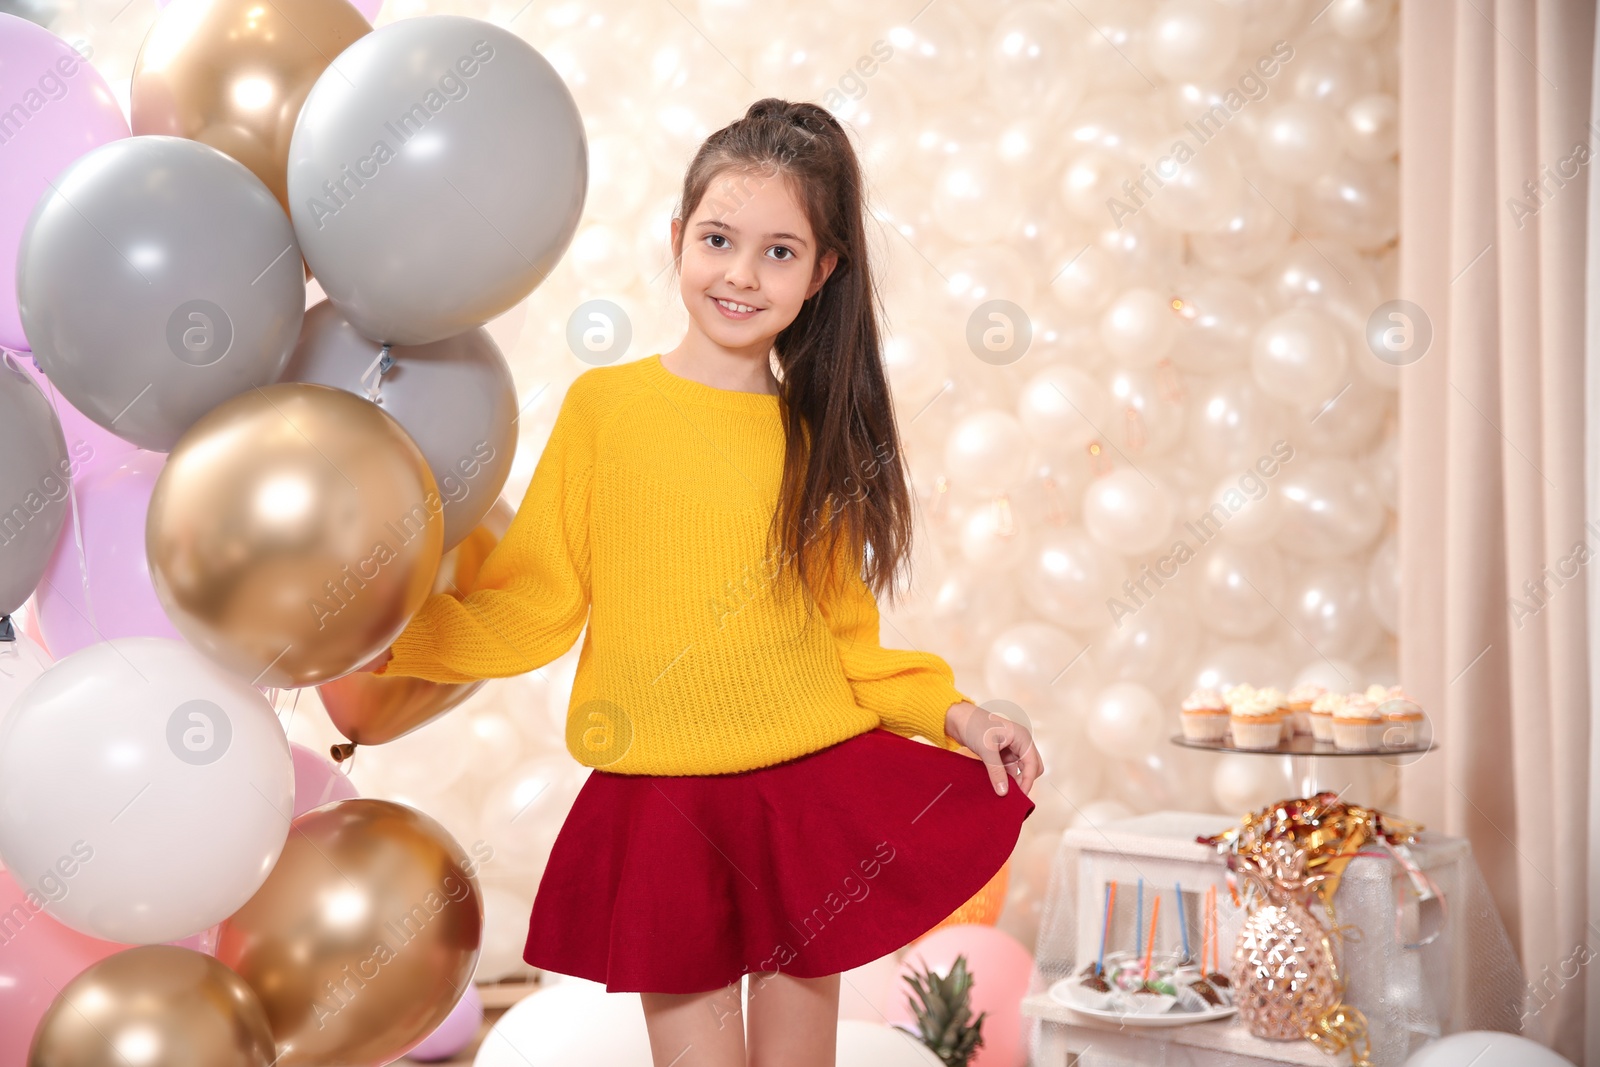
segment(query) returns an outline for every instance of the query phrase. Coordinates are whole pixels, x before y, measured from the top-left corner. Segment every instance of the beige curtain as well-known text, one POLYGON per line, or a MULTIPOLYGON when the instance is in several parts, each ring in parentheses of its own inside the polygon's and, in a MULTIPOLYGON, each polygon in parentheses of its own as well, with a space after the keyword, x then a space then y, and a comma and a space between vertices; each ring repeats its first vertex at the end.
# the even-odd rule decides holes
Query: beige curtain
POLYGON ((1402 812, 1472 841, 1532 986, 1524 1029, 1576 1063, 1585 1063, 1585 985, 1589 952, 1600 958, 1600 939, 1588 926, 1590 688, 1588 679, 1585 568, 1600 566, 1600 536, 1585 528, 1585 296, 1589 155, 1600 143, 1589 128, 1595 45, 1594 3, 1524 0, 1404 0, 1402 5, 1401 295, 1422 308, 1435 331, 1431 350, 1401 372, 1401 681, 1431 712, 1440 749, 1403 773, 1402 812))

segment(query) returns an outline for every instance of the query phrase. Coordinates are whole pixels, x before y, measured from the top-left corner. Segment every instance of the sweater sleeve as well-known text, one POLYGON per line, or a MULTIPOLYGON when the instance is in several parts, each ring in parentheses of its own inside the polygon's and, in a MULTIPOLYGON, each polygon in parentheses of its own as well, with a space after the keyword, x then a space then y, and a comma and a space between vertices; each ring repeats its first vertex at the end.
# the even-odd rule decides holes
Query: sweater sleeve
POLYGON ((375 675, 416 677, 446 684, 518 675, 548 663, 570 648, 587 619, 590 597, 589 495, 592 482, 597 415, 588 387, 580 375, 567 392, 527 490, 505 536, 485 558, 470 591, 431 594, 392 645, 392 657, 375 675))
POLYGON ((945 718, 950 705, 971 699, 955 687, 953 672, 948 663, 935 654, 915 650, 887 649, 880 645, 880 615, 874 595, 863 579, 861 561, 845 547, 846 537, 839 538, 840 550, 834 554, 832 574, 817 602, 834 637, 845 672, 859 706, 876 714, 883 727, 906 738, 917 734, 951 751, 963 747, 945 733, 945 718))

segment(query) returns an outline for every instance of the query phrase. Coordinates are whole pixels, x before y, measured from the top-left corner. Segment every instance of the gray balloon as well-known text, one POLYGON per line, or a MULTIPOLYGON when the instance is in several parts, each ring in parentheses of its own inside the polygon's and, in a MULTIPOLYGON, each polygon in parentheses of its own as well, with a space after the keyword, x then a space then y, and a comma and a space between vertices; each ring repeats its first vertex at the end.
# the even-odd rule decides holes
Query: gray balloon
POLYGON ((149 451, 168 451, 188 427, 218 403, 246 389, 275 382, 292 350, 304 314, 306 278, 292 227, 268 187, 243 165, 207 145, 182 138, 150 135, 125 138, 97 147, 73 162, 36 204, 21 238, 16 271, 21 323, 39 366, 70 403, 96 423, 149 451))
POLYGON ((51 404, 30 376, 7 355, 0 356, 0 615, 10 614, 26 601, 43 576, 67 515, 71 470, 64 433, 51 404))
POLYGON ((358 333, 328 300, 307 310, 299 341, 281 380, 326 385, 375 399, 412 436, 426 457, 438 486, 443 514, 445 551, 466 538, 493 505, 508 477, 514 454, 518 411, 514 381, 509 366, 487 329, 479 327, 432 344, 391 348, 392 367, 379 373, 375 366, 383 347, 358 333))
POLYGON ((587 148, 582 121, 572 96, 550 63, 519 37, 490 23, 454 14, 401 19, 363 36, 339 55, 315 83, 299 115, 290 144, 287 184, 292 221, 311 270, 340 312, 362 335, 396 345, 426 345, 480 326, 519 303, 548 276, 572 240, 583 206, 587 180, 587 148))

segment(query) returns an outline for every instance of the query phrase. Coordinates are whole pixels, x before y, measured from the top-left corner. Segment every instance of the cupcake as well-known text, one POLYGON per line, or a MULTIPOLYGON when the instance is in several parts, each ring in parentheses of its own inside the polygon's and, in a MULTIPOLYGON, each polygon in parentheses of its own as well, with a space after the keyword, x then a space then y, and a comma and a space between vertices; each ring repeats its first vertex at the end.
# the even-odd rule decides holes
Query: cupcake
POLYGON ((1297 686, 1290 690, 1286 697, 1287 705, 1291 715, 1291 723, 1295 734, 1309 735, 1313 733, 1310 718, 1313 702, 1327 692, 1324 686, 1309 683, 1297 686))
POLYGON ((1232 707, 1229 721, 1234 745, 1242 749, 1263 750, 1276 748, 1282 737, 1286 714, 1277 699, 1259 692, 1245 701, 1232 707))
POLYGON ((1270 686, 1256 690, 1256 697, 1283 712, 1281 735, 1283 739, 1287 740, 1293 736, 1291 722, 1292 717, 1288 708, 1287 699, 1281 690, 1270 686))
MULTIPOLYGON (((1391 698, 1391 688, 1375 683, 1368 686, 1363 694, 1365 698, 1376 706, 1391 698)), ((1399 687, 1394 687, 1397 691, 1399 687)))
POLYGON ((1385 747, 1402 748, 1427 743, 1424 712, 1415 701, 1403 695, 1392 695, 1376 708, 1383 720, 1382 743, 1385 747))
POLYGON ((1229 687, 1223 691, 1224 700, 1230 711, 1236 705, 1244 702, 1254 695, 1256 690, 1252 685, 1241 683, 1229 687))
POLYGON ((1334 720, 1336 711, 1344 704, 1346 699, 1342 693, 1326 692, 1313 701, 1310 714, 1311 733, 1316 741, 1334 742, 1334 720))
POLYGON ((1351 695, 1333 714, 1334 742, 1338 749, 1348 751, 1372 751, 1381 747, 1384 728, 1384 721, 1375 704, 1363 694, 1351 695))
POLYGON ((1197 689, 1181 704, 1180 717, 1185 738, 1194 741, 1220 741, 1227 736, 1229 728, 1229 711, 1222 694, 1213 689, 1197 689))

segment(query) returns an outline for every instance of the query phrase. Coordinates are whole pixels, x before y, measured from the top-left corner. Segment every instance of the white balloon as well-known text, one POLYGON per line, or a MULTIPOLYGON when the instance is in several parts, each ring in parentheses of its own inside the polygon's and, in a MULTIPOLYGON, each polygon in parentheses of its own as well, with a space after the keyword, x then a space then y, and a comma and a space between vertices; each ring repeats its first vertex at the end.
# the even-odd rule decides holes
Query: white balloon
POLYGON ((1220 483, 1213 492, 1204 515, 1196 522, 1204 531, 1218 528, 1225 539, 1239 545, 1260 546, 1273 539, 1281 527, 1283 519, 1282 501, 1270 482, 1253 472, 1240 476, 1229 476, 1220 483))
POLYGON ((262 886, 282 850, 293 813, 294 776, 289 743, 269 703, 257 690, 181 641, 142 637, 117 639, 80 650, 50 667, 18 697, 0 730, 0 857, 19 885, 38 893, 51 916, 82 933, 128 945, 175 941, 207 929, 231 915, 262 886))
MULTIPOLYGON (((1191 662, 1199 643, 1199 628, 1192 610, 1176 598, 1182 595, 1179 590, 1162 588, 1142 576, 1135 583, 1142 591, 1141 598, 1150 597, 1128 614, 1120 613, 1112 629, 1103 634, 1095 645, 1095 663, 1102 677, 1109 681, 1139 681, 1157 692, 1163 692, 1180 681, 1186 663, 1191 662)), ((1122 599, 1125 608, 1132 598, 1124 594, 1122 599)))
POLYGON ((1346 40, 1361 42, 1368 42, 1377 38, 1389 25, 1395 6, 1395 0, 1332 0, 1325 13, 1333 31, 1346 40))
POLYGON ((1398 166, 1393 160, 1368 164, 1346 159, 1333 164, 1309 183, 1304 196, 1303 209, 1308 220, 1307 232, 1311 235, 1339 236, 1360 250, 1379 251, 1396 238, 1398 233, 1398 166))
POLYGON ((1096 244, 1085 244, 1069 260, 1056 271, 1051 282, 1051 291, 1068 311, 1081 315, 1090 315, 1103 309, 1116 293, 1121 281, 1121 274, 1110 254, 1096 244))
POLYGON ((945 465, 954 489, 986 496, 1004 493, 1015 488, 1027 479, 1032 469, 1032 443, 1022 423, 1007 411, 980 410, 961 419, 952 430, 945 449, 945 465))
POLYGON ((1375 679, 1368 678, 1361 668, 1349 660, 1315 657, 1294 677, 1291 685, 1283 688, 1291 688, 1303 685, 1319 685, 1331 692, 1346 693, 1362 690, 1375 679))
POLYGON ((1074 629, 1100 629, 1107 621, 1106 600, 1112 596, 1123 573, 1122 561, 1100 547, 1079 528, 1050 527, 1042 531, 1023 566, 1020 578, 1023 597, 1034 610, 1056 625, 1074 629))
MULTIPOLYGON (((1077 31, 1083 23, 1073 12, 1064 11, 1052 3, 1038 0, 1006 8, 989 34, 984 66, 989 98, 998 107, 1008 112, 1021 109, 1031 114, 1054 115, 1068 111, 1079 102, 1089 81, 1078 54, 1077 31)), ((991 11, 995 5, 985 5, 991 11)))
POLYGON ((894 400, 908 412, 907 419, 912 418, 945 389, 950 379, 950 358, 946 346, 935 334, 923 327, 915 325, 897 329, 884 338, 883 358, 894 400))
POLYGON ((1281 104, 1267 114, 1256 142, 1258 158, 1268 172, 1289 182, 1304 183, 1311 181, 1336 159, 1341 147, 1339 127, 1333 114, 1323 104, 1301 100, 1281 104))
POLYGON ((1096 479, 1086 490, 1083 507, 1084 524, 1091 537, 1103 547, 1121 555, 1141 555, 1167 545, 1174 518, 1174 502, 1166 488, 1153 482, 1150 477, 1135 469, 1121 468, 1096 479))
POLYGON ((1453 1034, 1427 1042, 1405 1061, 1404 1067, 1469 1067, 1473 1064, 1515 1064, 1519 1067, 1573 1067, 1569 1061, 1544 1045, 1525 1037, 1496 1031, 1467 1031, 1453 1034))
POLYGON ((1018 565, 1026 556, 1030 543, 1026 527, 1007 500, 1000 498, 975 505, 962 521, 958 542, 962 557, 976 568, 990 572, 1008 570, 1018 565))
MULTIPOLYGON (((941 1060, 924 1044, 907 1036, 906 1032, 884 1023, 880 1012, 875 1021, 860 1019, 842 1019, 837 1025, 835 1067, 941 1067, 941 1060)), ((901 995, 902 990, 896 989, 895 996, 901 995)))
POLYGON ((1379 622, 1390 633, 1399 636, 1400 564, 1397 536, 1391 534, 1380 543, 1369 564, 1367 589, 1369 602, 1379 622))
POLYGON ((1189 411, 1186 417, 1187 435, 1191 461, 1204 470, 1236 472, 1251 469, 1262 457, 1272 455, 1274 443, 1281 440, 1281 404, 1267 396, 1248 374, 1232 373, 1202 380, 1193 384, 1189 391, 1189 411))
POLYGON ((1101 800, 1080 806, 1077 816, 1070 826, 1075 829, 1090 828, 1099 829, 1118 821, 1132 817, 1135 813, 1126 804, 1115 800, 1101 800))
POLYGON ((1252 371, 1258 385, 1270 395, 1300 407, 1326 404, 1347 380, 1345 374, 1348 358, 1346 342, 1338 322, 1316 308, 1300 307, 1290 309, 1268 320, 1258 329, 1252 345, 1252 371))
MULTIPOLYGON (((1297 240, 1288 247, 1281 256, 1260 278, 1271 300, 1279 307, 1312 306, 1328 312, 1345 323, 1354 336, 1364 335, 1367 320, 1379 300, 1379 292, 1372 266, 1347 244, 1324 236, 1315 242, 1297 240)), ((1357 362, 1380 364, 1376 359, 1357 362)))
MULTIPOLYGON (((1352 375, 1348 373, 1329 401, 1299 411, 1286 413, 1289 435, 1313 454, 1351 457, 1369 448, 1391 414, 1394 404, 1392 395, 1373 384, 1363 375, 1352 375)), ((1358 361, 1368 357, 1365 352, 1351 352, 1352 358, 1358 361)))
POLYGON ((1146 45, 1151 63, 1160 74, 1171 81, 1211 78, 1229 69, 1239 48, 1240 28, 1237 14, 1229 8, 1212 0, 1166 0, 1155 12, 1147 28, 1146 45))
POLYGON ((966 568, 957 568, 944 577, 933 593, 923 626, 931 647, 946 651, 949 655, 976 655, 977 651, 988 647, 1002 628, 1009 624, 1017 614, 1017 596, 1013 582, 995 581, 992 575, 966 568))
POLYGON ((1365 162, 1378 162, 1392 159, 1398 149, 1398 102, 1394 96, 1386 93, 1375 93, 1358 98, 1346 106, 1343 114, 1344 120, 1343 131, 1345 149, 1353 159, 1365 162))
POLYGON ((1081 449, 1108 434, 1112 419, 1112 401, 1105 389, 1080 370, 1064 364, 1053 364, 1038 371, 1023 387, 1018 404, 1018 414, 1022 424, 1035 441, 1054 444, 1067 449, 1081 449))
MULTIPOLYGON (((884 36, 892 49, 895 72, 923 101, 942 102, 969 97, 984 71, 979 55, 979 42, 982 36, 973 21, 955 5, 936 5, 916 12, 915 16, 892 26, 884 36)), ((837 18, 829 18, 834 34, 838 35, 837 18)))
POLYGON ((1172 448, 1182 437, 1184 409, 1180 399, 1183 387, 1179 376, 1169 364, 1153 372, 1125 367, 1114 369, 1107 380, 1107 389, 1111 395, 1114 411, 1109 426, 1114 441, 1130 456, 1160 455, 1172 448))
POLYGON ((1309 559, 1343 557, 1372 545, 1382 529, 1387 513, 1366 472, 1350 460, 1326 458, 1288 464, 1278 478, 1277 491, 1283 499, 1284 519, 1277 542, 1287 553, 1309 559))
POLYGON ((1281 600, 1284 575, 1282 559, 1276 551, 1266 546, 1246 546, 1220 541, 1208 547, 1203 554, 1193 596, 1195 612, 1205 626, 1224 637, 1247 638, 1257 634, 1280 618, 1274 604, 1281 600))
POLYGON ((1294 95, 1302 100, 1322 102, 1334 108, 1341 108, 1356 98, 1379 90, 1381 83, 1381 71, 1376 49, 1348 41, 1332 35, 1323 35, 1307 42, 1303 47, 1299 47, 1289 69, 1294 95))
POLYGON ((1378 644, 1382 631, 1368 604, 1366 593, 1366 566, 1346 559, 1307 564, 1288 580, 1285 603, 1279 605, 1292 627, 1293 637, 1308 657, 1314 655, 1330 659, 1361 660, 1378 644))
POLYGON ((19 624, 14 627, 15 642, 0 642, 0 722, 2 724, 19 695, 52 664, 48 651, 23 632, 19 624))
POLYGON ((1113 356, 1131 366, 1152 367, 1166 356, 1176 339, 1178 322, 1169 300, 1149 288, 1134 288, 1125 291, 1109 306, 1101 318, 1100 333, 1102 343, 1113 356))
POLYGON ((1050 624, 1038 622, 1021 622, 1004 629, 992 643, 984 666, 985 682, 994 697, 1012 701, 1030 716, 1041 717, 1050 709, 1059 707, 1061 694, 1069 683, 1090 673, 1082 662, 1088 647, 1080 637, 1050 624))
POLYGON ((1104 91, 1125 90, 1140 91, 1148 88, 1146 44, 1146 25, 1153 6, 1148 0, 1081 0, 1075 6, 1085 21, 1076 23, 1081 57, 1089 84, 1104 91))
POLYGON ((949 156, 933 183, 932 200, 935 218, 949 236, 962 243, 977 243, 992 239, 995 232, 1008 230, 1019 221, 1024 205, 1021 182, 996 156, 992 146, 964 148, 949 156))
POLYGON ((1124 182, 1138 179, 1139 172, 1136 164, 1105 149, 1091 145, 1074 148, 1062 172, 1059 189, 1062 201, 1073 216, 1085 222, 1104 224, 1114 223, 1107 202, 1126 195, 1121 187, 1124 182))
POLYGON ((512 869, 537 874, 548 860, 550 847, 591 770, 576 763, 568 753, 528 758, 491 784, 481 809, 481 833, 493 850, 495 867, 500 870, 512 869))
POLYGON ((565 977, 517 1002, 495 1023, 480 1045, 473 1067, 614 1067, 619 1064, 647 1064, 652 1062, 652 1049, 638 993, 609 993, 601 983, 565 977))
POLYGON ((1246 187, 1222 220, 1212 230, 1189 234, 1189 243, 1199 261, 1212 269, 1241 275, 1252 274, 1266 266, 1283 253, 1295 235, 1290 221, 1297 213, 1297 198, 1294 187, 1263 175, 1251 178, 1253 187, 1246 187))
POLYGON ((1088 725, 1088 735, 1095 747, 1108 755, 1122 759, 1134 759, 1152 751, 1164 740, 1162 732, 1168 718, 1154 694, 1145 686, 1132 682, 1118 682, 1104 688, 1095 700, 1088 725))
MULTIPOLYGON (((1149 212, 1155 220, 1170 229, 1188 232, 1206 232, 1226 222, 1246 189, 1239 164, 1224 145, 1206 145, 1185 162, 1179 162, 1176 155, 1160 155, 1152 168, 1163 183, 1148 200, 1149 212)), ((1175 135, 1170 144, 1184 139, 1175 135)))
POLYGON ((1226 371, 1241 365, 1248 354, 1256 332, 1266 313, 1266 302, 1256 287, 1238 278, 1226 275, 1211 275, 1187 290, 1178 299, 1179 334, 1173 357, 1182 369, 1204 373, 1226 371))
POLYGON ((1202 653, 1187 679, 1183 695, 1195 689, 1212 689, 1220 691, 1236 684, 1250 684, 1258 687, 1275 686, 1286 690, 1289 686, 1285 684, 1290 673, 1288 663, 1273 650, 1258 643, 1224 643, 1209 647, 1202 653))
POLYGON ((1224 811, 1242 815, 1292 795, 1293 788, 1285 769, 1288 761, 1243 754, 1227 754, 1218 759, 1213 773, 1212 788, 1218 802, 1224 811))

